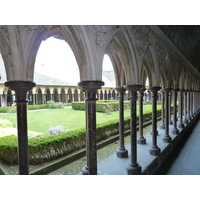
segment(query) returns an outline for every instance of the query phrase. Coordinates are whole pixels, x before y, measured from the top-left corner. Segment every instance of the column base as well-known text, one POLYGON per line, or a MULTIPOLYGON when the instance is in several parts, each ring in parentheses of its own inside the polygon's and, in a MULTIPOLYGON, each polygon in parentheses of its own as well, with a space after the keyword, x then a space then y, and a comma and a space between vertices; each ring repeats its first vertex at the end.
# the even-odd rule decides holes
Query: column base
POLYGON ((150 147, 148 152, 149 152, 150 155, 152 155, 156 156, 160 155, 161 151, 159 147, 157 146, 155 147, 150 147))
POLYGON ((146 144, 146 139, 143 137, 138 137, 137 139, 137 143, 140 144, 146 144))
POLYGON ((175 135, 179 134, 179 130, 176 128, 177 129, 174 128, 171 132, 173 134, 177 134, 175 135))
POLYGON ((87 165, 86 167, 85 165, 82 169, 82 175, 88 175, 89 174, 88 169, 87 165))
POLYGON ((120 148, 116 149, 116 153, 117 157, 122 158, 127 158, 128 156, 128 150, 124 149, 126 148, 122 148, 118 147, 120 148))
POLYGON ((179 123, 178 126, 178 128, 184 128, 186 126, 182 123, 179 123))
POLYGON ((165 129, 165 124, 160 124, 159 128, 161 129, 165 129))
POLYGON ((170 143, 172 139, 170 136, 164 136, 162 139, 162 141, 166 143, 170 143))
POLYGON ((129 164, 126 169, 127 175, 141 175, 141 166, 137 165, 139 164, 132 165, 134 164, 129 164))

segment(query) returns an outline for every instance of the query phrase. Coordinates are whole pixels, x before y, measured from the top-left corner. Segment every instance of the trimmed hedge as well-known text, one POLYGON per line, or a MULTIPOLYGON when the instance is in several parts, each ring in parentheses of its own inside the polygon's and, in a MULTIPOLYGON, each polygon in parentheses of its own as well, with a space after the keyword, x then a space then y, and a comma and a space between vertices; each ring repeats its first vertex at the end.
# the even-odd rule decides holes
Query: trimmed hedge
MULTIPOLYGON (((69 131, 65 133, 62 133, 58 135, 39 138, 31 138, 28 140, 29 152, 29 164, 37 164, 52 160, 58 158, 74 151, 82 148, 86 146, 86 134, 85 129, 80 129, 75 131, 69 131)), ((13 135, 8 136, 0 138, 0 158, 8 164, 17 164, 18 160, 17 159, 17 137, 13 135)), ((97 125, 97 142, 107 138, 113 135, 117 135, 119 132, 119 120, 113 120, 97 125)), ((124 121, 124 129, 129 131, 130 127, 130 118, 126 117, 124 121)), ((151 113, 145 113, 144 116, 144 122, 151 119, 151 113)), ((161 115, 161 110, 157 111, 158 115, 161 115)))
MULTIPOLYGON (((99 100, 101 101, 97 101, 96 104, 96 112, 101 112, 105 113, 106 112, 106 108, 109 104, 110 105, 112 106, 112 111, 118 111, 119 109, 119 102, 117 101, 107 101, 99 100)), ((75 110, 85 110, 85 101, 80 101, 82 102, 72 102, 72 108, 75 110)), ((130 102, 128 101, 124 101, 124 109, 128 109, 130 106, 130 102)))

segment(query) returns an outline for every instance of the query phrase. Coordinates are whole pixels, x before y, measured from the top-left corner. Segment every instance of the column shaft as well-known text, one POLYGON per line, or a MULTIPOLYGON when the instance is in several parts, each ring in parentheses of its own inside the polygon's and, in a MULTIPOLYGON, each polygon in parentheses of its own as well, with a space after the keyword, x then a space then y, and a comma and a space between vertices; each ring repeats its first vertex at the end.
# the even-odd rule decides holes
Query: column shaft
POLYGON ((163 138, 162 137, 163 141, 164 142, 168 143, 171 142, 171 137, 169 135, 169 93, 171 90, 170 88, 166 88, 162 90, 165 92, 166 99, 165 104, 165 134, 163 138))
POLYGON ((152 99, 152 145, 149 149, 149 153, 152 155, 156 155, 154 156, 160 155, 160 149, 157 145, 157 104, 156 100, 157 96, 157 93, 160 89, 160 87, 150 87, 149 90, 151 91, 152 97, 151 95, 152 99))
POLYGON ((138 165, 137 160, 137 137, 136 120, 136 105, 137 95, 137 91, 141 89, 142 86, 140 85, 127 85, 125 86, 128 91, 130 91, 130 122, 131 130, 130 128, 131 144, 131 163, 127 166, 126 170, 128 175, 137 175, 141 174, 141 166, 138 165))
POLYGON ((143 88, 138 91, 139 93, 139 97, 138 95, 139 99, 139 136, 137 140, 137 143, 140 144, 146 144, 146 140, 143 135, 143 101, 144 91, 147 89, 143 88))
POLYGON ((178 110, 179 115, 179 119, 178 128, 184 128, 183 119, 183 90, 180 90, 179 93, 179 98, 178 102, 179 106, 179 112, 178 110))
POLYGON ((173 126, 172 133, 174 134, 178 134, 179 132, 179 130, 177 128, 177 93, 179 90, 180 89, 175 89, 173 90, 174 94, 174 107, 173 112, 174 116, 173 121, 173 126))
POLYGON ((118 158, 119 157, 123 158, 128 157, 128 151, 125 149, 124 144, 124 94, 126 90, 122 87, 117 87, 119 88, 115 88, 116 90, 119 94, 118 99, 119 97, 119 137, 120 147, 116 150, 116 154, 118 158))
POLYGON ((15 101, 17 105, 17 119, 18 139, 18 156, 19 174, 22 175, 27 175, 29 174, 29 170, 28 151, 28 142, 27 123, 27 105, 28 99, 26 99, 26 96, 27 92, 35 86, 35 84, 34 82, 26 81, 9 81, 5 83, 5 86, 9 87, 10 89, 15 91, 16 96, 16 100, 15 101))
POLYGON ((82 171, 83 174, 86 175, 97 175, 97 157, 96 138, 96 93, 97 89, 100 89, 102 85, 104 85, 105 84, 101 81, 82 81, 78 83, 79 87, 84 91, 85 91, 85 96, 86 96, 85 100, 86 118, 86 148, 87 162, 87 166, 84 167, 82 171))

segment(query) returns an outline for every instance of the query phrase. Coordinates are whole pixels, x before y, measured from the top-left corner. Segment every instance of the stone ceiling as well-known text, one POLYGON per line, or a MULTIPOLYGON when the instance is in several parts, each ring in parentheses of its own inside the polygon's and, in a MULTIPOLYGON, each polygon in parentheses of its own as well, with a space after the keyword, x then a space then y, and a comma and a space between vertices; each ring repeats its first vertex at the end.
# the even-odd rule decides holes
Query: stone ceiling
POLYGON ((173 43, 179 50, 190 62, 197 70, 199 73, 200 71, 200 25, 158 25, 158 26, 163 32, 173 43))

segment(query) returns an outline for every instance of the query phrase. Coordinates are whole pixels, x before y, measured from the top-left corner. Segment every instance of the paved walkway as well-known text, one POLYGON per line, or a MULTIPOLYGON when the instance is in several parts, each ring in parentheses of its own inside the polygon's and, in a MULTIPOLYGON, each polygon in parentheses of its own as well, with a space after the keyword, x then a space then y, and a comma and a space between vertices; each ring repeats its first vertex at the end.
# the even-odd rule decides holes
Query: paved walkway
MULTIPOLYGON (((185 144, 183 148, 180 152, 177 158, 171 166, 169 170, 166 175, 200 175, 200 122, 198 122, 187 142, 185 144)), ((126 167, 130 162, 130 157, 126 158, 118 158, 115 153, 99 163, 98 164, 98 175, 126 175, 126 167)), ((155 159, 155 156, 149 155, 148 150, 151 145, 151 138, 152 136, 150 134, 146 136, 147 144, 145 145, 137 145, 138 157, 138 162, 140 166, 141 166, 143 170, 155 159)), ((162 150, 169 144, 163 142, 161 137, 165 134, 165 130, 163 130, 159 129, 159 134, 157 140, 158 147, 162 150)), ((130 144, 128 144, 127 146, 126 144, 126 148, 130 153, 130 144)), ((173 138, 172 139, 177 136, 173 134, 172 134, 169 135, 173 138)), ((172 129, 173 125, 170 125, 170 129, 172 129)))
POLYGON ((171 166, 166 175, 200 175, 200 121, 199 121, 194 129, 192 133, 187 141, 179 154, 176 159, 171 166))

